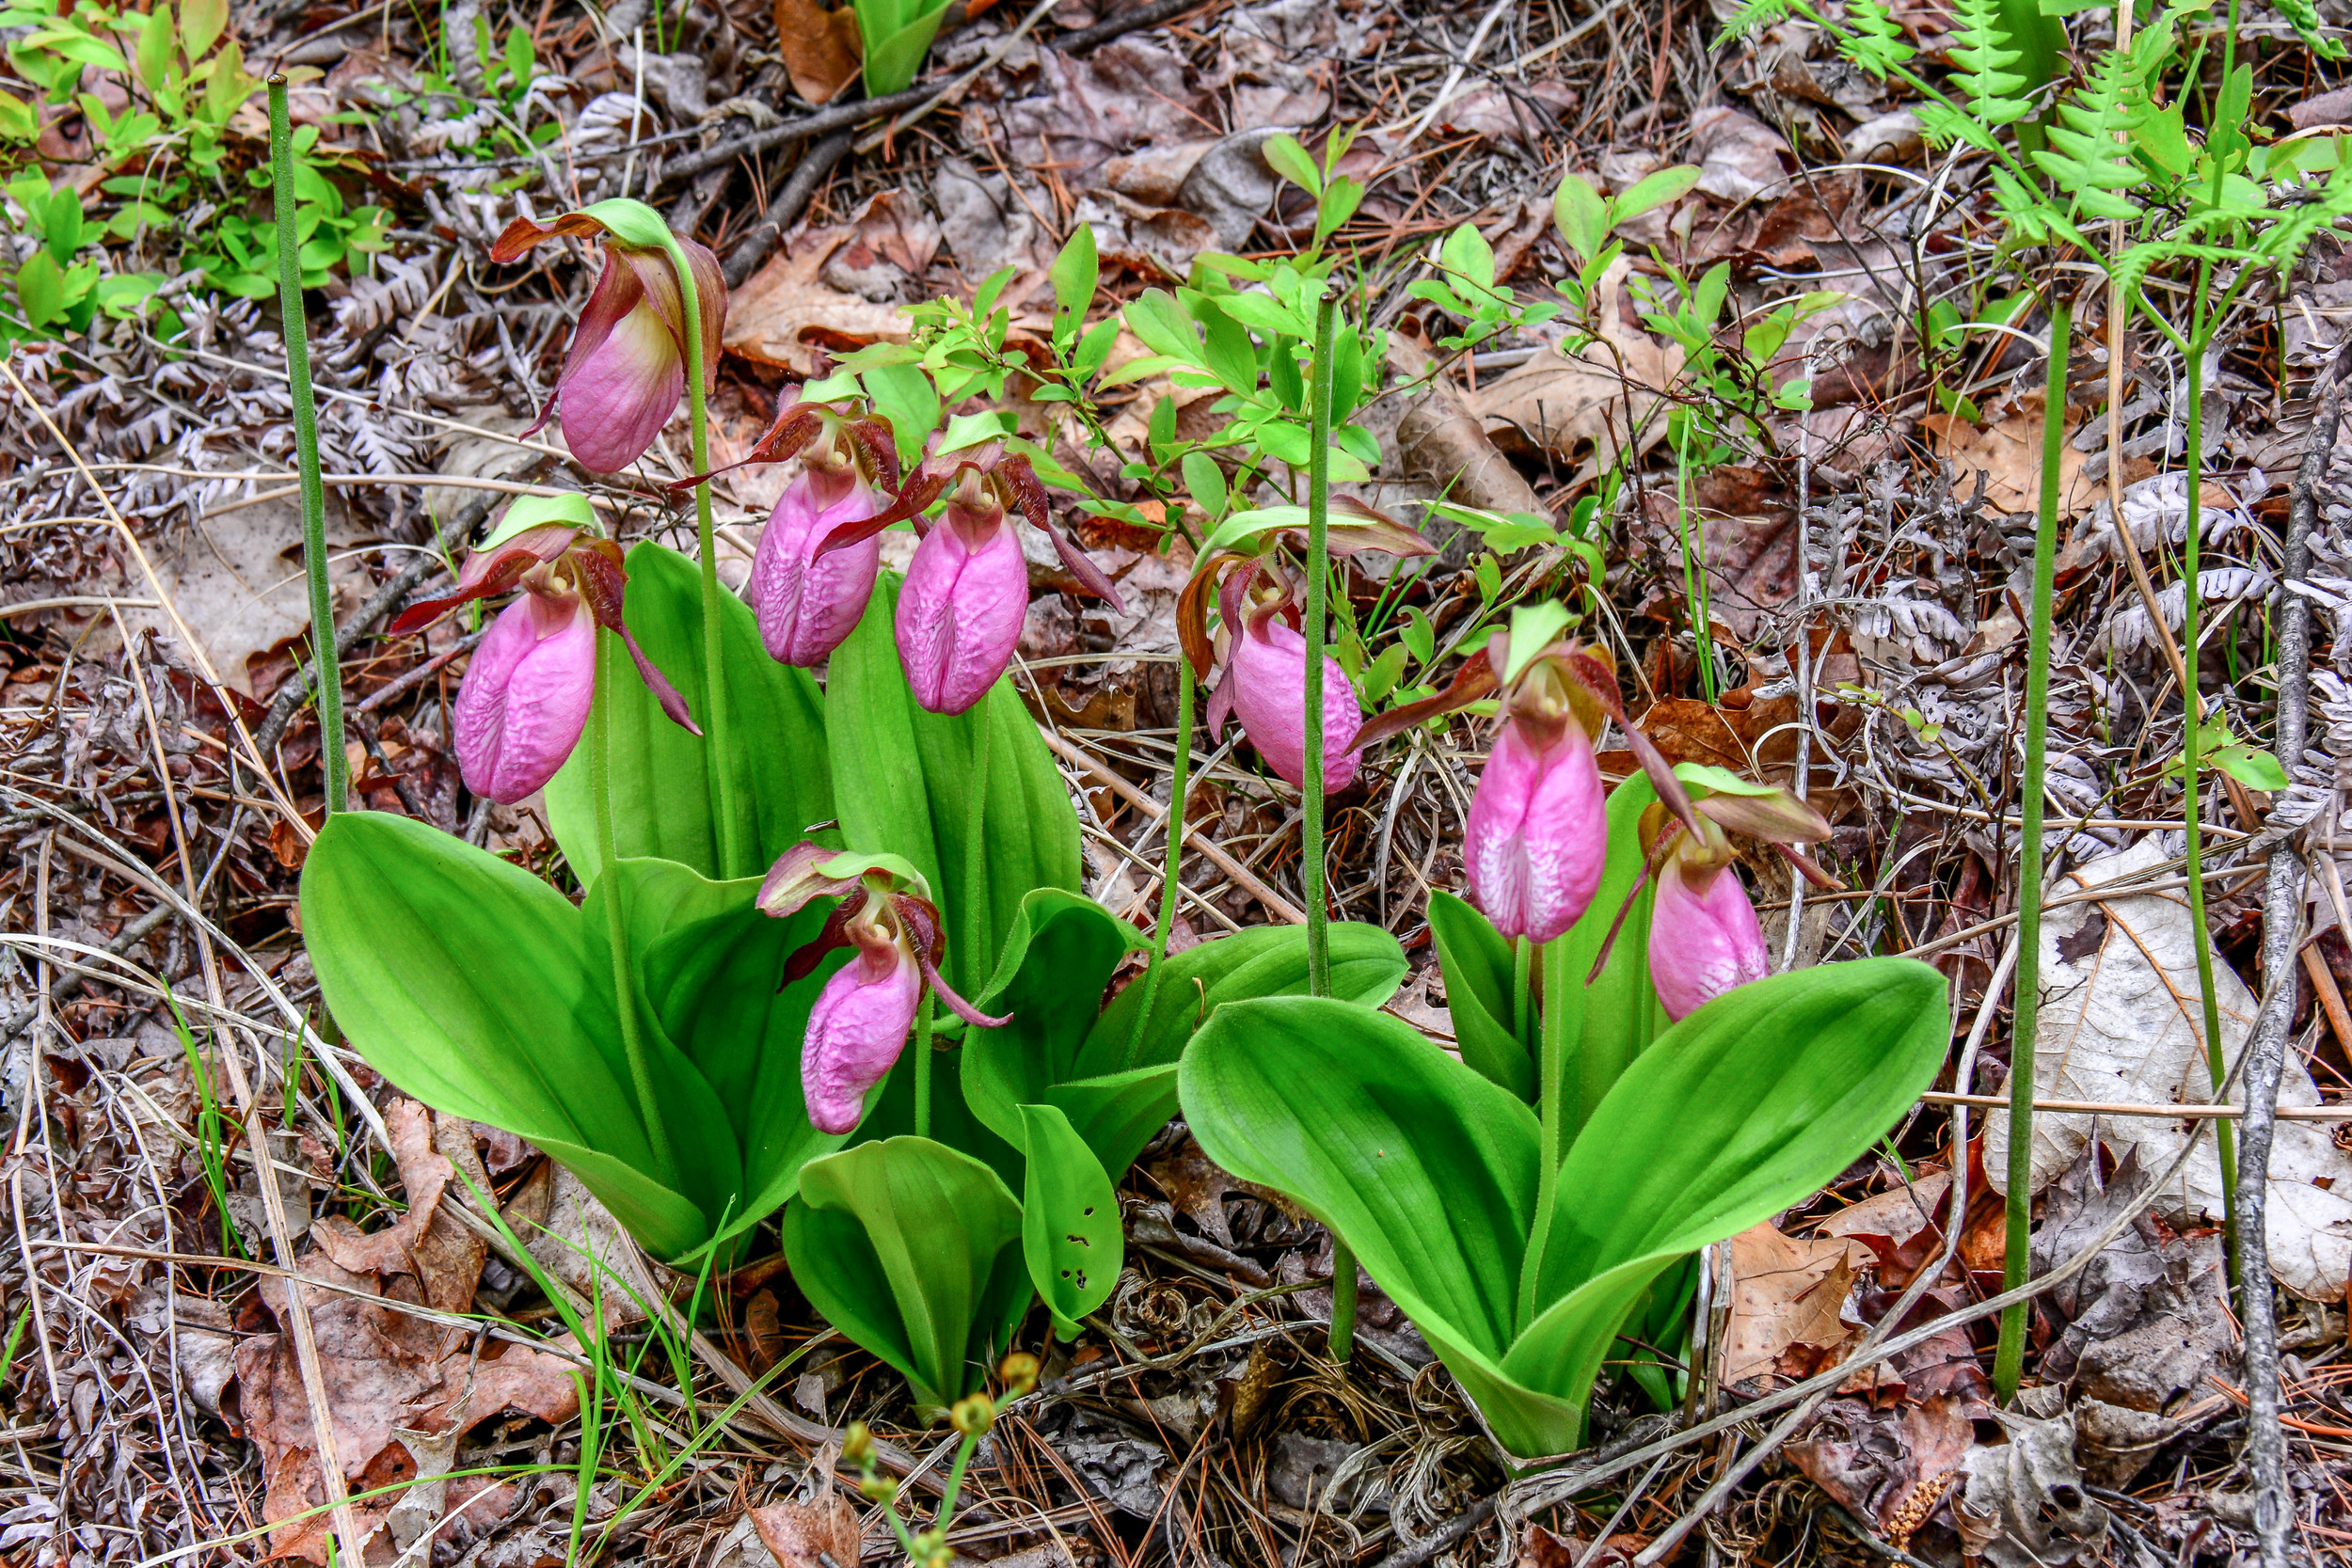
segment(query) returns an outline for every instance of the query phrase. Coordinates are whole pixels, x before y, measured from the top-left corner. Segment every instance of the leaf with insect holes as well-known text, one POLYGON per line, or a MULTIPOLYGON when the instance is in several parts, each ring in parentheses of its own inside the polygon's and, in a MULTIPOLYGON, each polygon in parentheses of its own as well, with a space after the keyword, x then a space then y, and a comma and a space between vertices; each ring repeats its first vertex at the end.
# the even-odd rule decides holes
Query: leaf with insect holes
POLYGON ((1047 1104, 1020 1107, 1027 1168, 1023 1208, 1023 1248, 1031 1281, 1054 1315, 1057 1333, 1074 1339, 1080 1319, 1101 1307, 1116 1287, 1124 1252, 1120 1208, 1110 1178, 1059 1109, 1047 1104))

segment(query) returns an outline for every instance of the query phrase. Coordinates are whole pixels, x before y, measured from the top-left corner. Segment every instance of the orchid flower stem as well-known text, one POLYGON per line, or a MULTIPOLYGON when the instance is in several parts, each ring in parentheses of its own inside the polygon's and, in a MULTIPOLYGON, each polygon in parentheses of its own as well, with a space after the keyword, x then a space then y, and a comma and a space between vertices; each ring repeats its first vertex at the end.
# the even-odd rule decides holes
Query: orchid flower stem
POLYGON ((931 1119, 931 1099, 933 1016, 931 997, 927 989, 918 1003, 914 1038, 914 1132, 916 1137, 929 1137, 931 1119))
MULTIPOLYGON (((2024 770, 2020 805, 2019 943, 2015 980, 2006 1204, 2004 1291, 2016 1290, 2027 1278, 2038 1004, 2038 968, 2043 874, 2042 827, 2055 546, 2071 324, 2065 302, 2052 300, 2040 496, 2035 542, 2029 632, 2024 770)), ((2000 1322, 1994 1380, 1997 1397, 2005 1403, 2014 1396, 2022 1370, 2026 1330, 2024 1303, 2004 1309, 2000 1322)))
POLYGON ((1122 1070, 1137 1067, 1136 1058, 1154 1004, 1181 893, 1181 861, 1195 719, 1194 678, 1189 661, 1180 650, 1178 657, 1177 726, 1168 820, 1168 845, 1163 867, 1160 907, 1155 926, 1150 963, 1143 980, 1143 995, 1121 1058, 1122 1070))
POLYGON ((1558 1201, 1557 1187, 1563 1143, 1564 1083, 1570 1028, 1581 1028, 1581 1014, 1570 1007, 1568 998, 1581 993, 1583 980, 1569 951, 1570 938, 1565 935, 1541 944, 1537 956, 1543 967, 1542 1004, 1539 1010, 1540 1052, 1537 1081, 1539 1127, 1538 1182, 1531 1243, 1521 1267, 1518 1307, 1522 1321, 1532 1321, 1551 1215, 1558 1201))
MULTIPOLYGON (((2184 548, 2184 617, 2182 651, 2184 661, 2183 806, 2191 929, 2201 1004, 2201 1021, 2212 1088, 2219 1096, 2227 1074, 2219 1021, 2212 945, 2201 871, 2201 781, 2203 730, 2201 668, 2201 400, 2203 388, 2202 362, 2211 331, 2208 322, 2198 323, 2207 330, 2193 333, 2186 360, 2185 539, 2184 548)), ((2217 1155, 2224 1200, 2225 1254, 2233 1284, 2237 1274, 2236 1218, 2236 1154, 2233 1128, 2224 1121, 2216 1127, 2217 1155)), ((2205 300, 2210 283, 2210 261, 2200 262, 2198 300, 2205 300)))
MULTIPOLYGON (((717 852, 723 878, 755 875, 762 868, 750 863, 738 837, 742 826, 736 796, 722 608, 725 592, 718 578, 714 515, 707 479, 694 486, 700 578, 704 662, 707 694, 707 750, 718 793, 717 852)), ((692 472, 707 475, 712 467, 708 451, 706 372, 697 279, 676 235, 671 236, 669 254, 681 295, 690 425, 692 472)))
MULTIPOLYGON (((1325 672, 1328 587, 1328 454, 1332 411, 1331 363, 1337 303, 1327 279, 1317 308, 1313 356, 1311 368, 1307 580, 1304 636, 1304 770, 1302 787, 1302 890, 1305 907, 1310 996, 1331 995, 1325 865, 1325 672)), ((1352 1357, 1357 1303, 1356 1259, 1352 1249, 1334 1230, 1332 1258, 1333 1305, 1328 1347, 1332 1359, 1343 1369, 1352 1357)))
POLYGON ((1533 977, 1535 945, 1530 938, 1522 936, 1515 940, 1513 1019, 1514 1035, 1525 1045, 1530 1042, 1533 1001, 1533 977))
POLYGON ((612 959, 615 1012, 631 1085, 651 1148, 666 1180, 675 1180, 679 1168, 655 1091, 651 1065, 642 1033, 620 876, 617 867, 610 776, 610 704, 602 699, 622 675, 612 656, 618 635, 599 628, 596 634, 597 700, 591 703, 587 741, 600 880, 609 882, 605 903, 608 942, 612 959))
POLYGON ((997 694, 993 689, 973 710, 979 721, 967 788, 970 792, 964 848, 965 852, 961 895, 964 953, 958 968, 962 977, 962 995, 981 998, 994 956, 985 949, 989 912, 983 899, 986 879, 986 811, 994 744, 993 712, 997 694))
POLYGON ((303 302, 286 77, 276 71, 268 79, 270 139, 284 345, 297 454, 304 547, 311 636, 318 674, 315 698, 320 715, 324 812, 329 816, 348 809, 348 767, 326 540, 315 403, 309 364, 306 314, 303 302))

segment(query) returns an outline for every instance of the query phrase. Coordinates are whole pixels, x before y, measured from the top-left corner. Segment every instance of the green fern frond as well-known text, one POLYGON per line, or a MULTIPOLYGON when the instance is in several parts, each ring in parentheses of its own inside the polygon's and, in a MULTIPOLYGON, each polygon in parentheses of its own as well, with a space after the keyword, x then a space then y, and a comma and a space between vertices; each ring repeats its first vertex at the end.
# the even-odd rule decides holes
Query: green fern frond
POLYGON ((1746 4, 1725 21, 1718 45, 1730 43, 1786 19, 1792 11, 1791 0, 1748 0, 1746 4))
POLYGON ((2347 50, 2341 40, 2326 36, 2312 0, 2274 0, 2274 8, 2317 57, 2328 60, 2343 59, 2347 50))
POLYGON ((2073 215, 2124 220, 2137 218, 2141 209, 2129 196, 2145 185, 2148 174, 2132 156, 2127 135, 2139 124, 2146 111, 2140 78, 2130 55, 2110 49, 2080 90, 2060 102, 2046 148, 2034 153, 2035 162, 2070 198, 2073 215))
POLYGON ((1837 40, 1840 51, 1851 63, 1873 78, 1883 81, 1890 70, 1912 59, 1916 52, 1906 40, 1900 26, 1882 0, 1849 0, 1844 20, 1848 34, 1837 40))
POLYGON ((1958 69, 1954 77, 1978 122, 1989 128, 2010 124, 2026 118, 2031 106, 2024 96, 2028 85, 2024 74, 2011 69, 2023 58, 2023 51, 2014 45, 1995 0, 1955 0, 1953 10, 1953 42, 1947 53, 1958 69))

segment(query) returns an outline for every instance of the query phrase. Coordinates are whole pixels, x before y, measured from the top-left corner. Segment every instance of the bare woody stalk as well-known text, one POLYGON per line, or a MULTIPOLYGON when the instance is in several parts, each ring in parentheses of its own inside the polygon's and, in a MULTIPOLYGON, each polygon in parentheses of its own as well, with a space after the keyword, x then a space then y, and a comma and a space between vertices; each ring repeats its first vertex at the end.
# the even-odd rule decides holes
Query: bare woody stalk
MULTIPOLYGON (((1331 361, 1337 303, 1327 281, 1317 310, 1310 398, 1309 530, 1305 620, 1304 743, 1302 818, 1302 890, 1304 895, 1311 996, 1331 995, 1325 863, 1325 670, 1329 561, 1327 534, 1328 454, 1332 411, 1331 361)), ((1358 1301, 1357 1264, 1353 1250, 1334 1231, 1332 1259, 1333 1304, 1329 1348, 1332 1359, 1343 1366, 1351 1359, 1358 1301)))
POLYGON ((323 812, 329 815, 348 809, 348 769, 327 551, 314 396, 310 371, 297 230, 286 76, 275 71, 267 78, 274 202, 278 242, 283 338, 296 443, 306 575, 322 736, 323 812))
MULTIPOLYGON (((2012 1045, 2006 1203, 2004 1291, 2023 1286, 2027 1276, 2036 1035, 2038 1021, 2038 966, 2043 874, 2042 823, 2055 546, 2071 323, 2066 303, 2054 298, 2051 314, 2040 499, 2035 541, 2028 652, 2024 771, 2020 806, 2019 927, 2012 1045)), ((2021 1301, 2002 1310, 1994 1378, 1997 1397, 2005 1402, 2014 1395, 2023 1367, 2026 1305, 2021 1301)))

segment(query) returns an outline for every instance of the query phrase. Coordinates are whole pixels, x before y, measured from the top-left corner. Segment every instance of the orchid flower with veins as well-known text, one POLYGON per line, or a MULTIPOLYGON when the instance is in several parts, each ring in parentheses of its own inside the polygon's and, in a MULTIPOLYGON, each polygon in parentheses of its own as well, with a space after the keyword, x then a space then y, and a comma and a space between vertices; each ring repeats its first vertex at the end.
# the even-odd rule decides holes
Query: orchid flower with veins
POLYGON ((556 394, 524 436, 531 436, 561 409, 564 442, 575 459, 594 473, 626 470, 645 451, 675 411, 685 390, 689 324, 680 264, 691 274, 706 396, 714 389, 728 293, 716 256, 695 241, 670 234, 659 215, 639 202, 604 201, 560 217, 549 227, 517 216, 500 236, 490 251, 494 261, 513 262, 547 240, 564 235, 600 240, 604 265, 567 350, 556 394))
POLYGON ((887 419, 867 413, 860 401, 803 402, 796 388, 786 390, 773 423, 743 461, 767 463, 799 456, 803 467, 782 495, 758 542, 747 589, 767 651, 780 662, 809 668, 821 664, 856 626, 871 594, 880 562, 880 543, 870 536, 828 554, 825 542, 837 531, 864 522, 887 509, 901 483, 894 434, 887 419))
MULTIPOLYGON (((1178 603, 1177 625, 1187 659, 1198 673, 1223 665, 1204 718, 1214 737, 1232 714, 1267 765, 1295 787, 1303 787, 1308 771, 1305 752, 1306 644, 1300 626, 1302 589, 1278 563, 1273 551, 1281 543, 1304 545, 1305 509, 1278 507, 1237 515, 1221 525, 1207 545, 1178 603), (1213 638, 1206 612, 1214 595, 1220 621, 1213 638)), ((1444 693, 1365 719, 1355 689, 1339 661, 1327 654, 1321 674, 1324 697, 1323 773, 1326 789, 1339 790, 1356 777, 1363 752, 1377 741, 1484 695, 1493 688, 1484 651, 1469 659, 1444 693)), ((1435 553, 1416 531, 1347 498, 1336 498, 1327 523, 1328 550, 1336 558, 1371 550, 1400 557, 1435 553)))
POLYGON ((1018 643, 1028 602, 1028 569, 1013 520, 1015 511, 1050 538, 1065 565, 1086 592, 1124 612, 1123 600, 1104 572, 1074 542, 1052 527, 1046 494, 1026 456, 991 443, 927 456, 907 480, 896 501, 884 511, 835 528, 816 549, 818 558, 864 546, 884 528, 906 518, 922 536, 898 597, 895 628, 902 664, 919 705, 936 714, 959 715, 975 705, 1003 673, 1018 643), (945 505, 937 519, 925 520, 924 510, 944 498, 945 505))
POLYGON ((667 716, 699 736, 683 698, 640 648, 622 619, 626 577, 618 546, 608 540, 583 536, 594 518, 584 495, 519 498, 489 537, 468 557, 453 594, 413 605, 391 624, 389 636, 414 632, 461 605, 520 587, 522 595, 501 611, 472 655, 453 709, 453 737, 465 784, 477 796, 511 805, 544 786, 564 763, 583 732, 595 692, 598 627, 617 633, 667 716))
POLYGON ((850 1132, 864 1116, 866 1096, 885 1078, 906 1044, 926 986, 957 1016, 978 1027, 998 1027, 1010 1018, 980 1014, 949 987, 937 969, 946 949, 941 919, 923 877, 895 855, 850 855, 804 841, 778 859, 756 898, 763 912, 784 919, 819 896, 839 898, 817 939, 795 952, 787 962, 782 983, 787 984, 812 974, 825 954, 844 946, 856 950, 851 961, 829 978, 813 1006, 803 1042, 802 1079, 810 1121, 820 1132, 850 1132))

